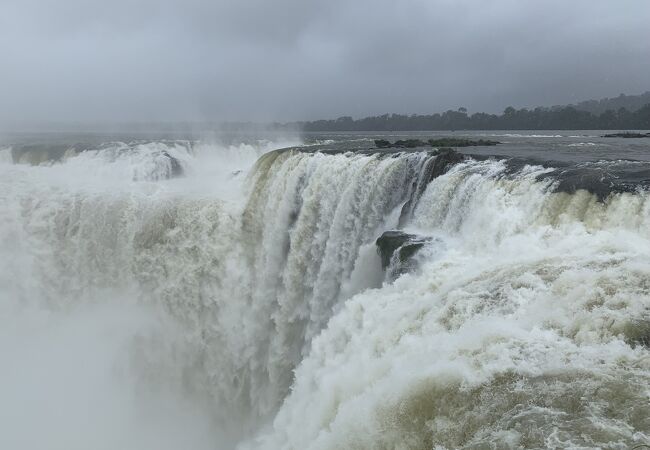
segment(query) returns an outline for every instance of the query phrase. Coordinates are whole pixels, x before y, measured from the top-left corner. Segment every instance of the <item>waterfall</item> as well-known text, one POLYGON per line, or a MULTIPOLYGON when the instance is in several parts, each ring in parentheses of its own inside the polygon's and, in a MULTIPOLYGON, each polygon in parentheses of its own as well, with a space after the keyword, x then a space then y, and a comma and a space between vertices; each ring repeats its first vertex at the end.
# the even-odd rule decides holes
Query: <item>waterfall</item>
MULTIPOLYGON (((285 449, 551 447, 626 445, 650 440, 650 362, 648 344, 650 337, 650 203, 645 191, 612 191, 604 195, 584 189, 565 190, 555 168, 526 163, 513 169, 507 159, 465 157, 453 152, 358 153, 313 151, 310 147, 269 143, 227 147, 181 141, 110 144, 48 156, 31 151, 1 159, 0 292, 3 324, 19 324, 5 333, 29 340, 27 329, 46 330, 64 322, 53 335, 64 345, 87 333, 107 333, 124 323, 119 346, 101 346, 121 374, 121 382, 147 392, 168 389, 179 411, 201 410, 201 418, 186 412, 172 420, 192 422, 200 449, 217 432, 221 447, 285 449), (375 241, 389 229, 419 237, 417 249, 391 260, 409 257, 409 267, 388 277, 375 241)), ((81 346, 77 351, 102 373, 113 370, 81 346)))

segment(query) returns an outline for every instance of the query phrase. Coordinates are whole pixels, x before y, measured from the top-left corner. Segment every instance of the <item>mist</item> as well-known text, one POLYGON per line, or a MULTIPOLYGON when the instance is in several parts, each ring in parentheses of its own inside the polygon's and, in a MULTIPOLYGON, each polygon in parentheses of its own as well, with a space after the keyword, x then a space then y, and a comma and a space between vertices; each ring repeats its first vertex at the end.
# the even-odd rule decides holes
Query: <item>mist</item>
POLYGON ((168 348, 179 343, 174 341, 177 332, 154 312, 130 302, 128 298, 116 296, 112 300, 123 305, 87 305, 63 312, 25 310, 1 315, 0 350, 4 369, 0 375, 0 421, 6 425, 0 435, 0 447, 8 449, 42 448, 67 450, 102 449, 167 449, 188 448, 203 450, 218 448, 227 441, 211 421, 207 409, 176 385, 137 368, 149 365, 161 369, 161 348, 168 348))
POLYGON ((487 3, 476 0, 446 1, 409 0, 405 2, 373 1, 245 1, 155 1, 7 0, 0 7, 0 50, 3 62, 0 72, 0 123, 7 127, 22 123, 121 123, 155 121, 238 121, 305 120, 346 115, 360 116, 385 113, 428 113, 462 106, 474 111, 498 112, 510 104, 516 107, 560 104, 627 93, 639 93, 648 89, 650 33, 647 27, 650 4, 640 1, 525 1, 503 0, 487 3))

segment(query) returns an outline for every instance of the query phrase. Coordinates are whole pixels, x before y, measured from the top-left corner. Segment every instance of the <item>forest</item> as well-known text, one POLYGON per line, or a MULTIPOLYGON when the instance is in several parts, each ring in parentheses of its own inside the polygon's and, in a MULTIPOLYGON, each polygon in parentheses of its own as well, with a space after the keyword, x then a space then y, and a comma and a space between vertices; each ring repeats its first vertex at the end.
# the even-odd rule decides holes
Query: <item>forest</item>
POLYGON ((584 130, 642 130, 650 129, 650 103, 634 111, 623 108, 615 110, 609 109, 599 114, 577 109, 573 106, 546 108, 539 107, 532 109, 508 107, 500 114, 492 114, 480 112, 469 114, 466 108, 427 115, 387 114, 356 119, 349 116, 340 117, 336 119, 300 122, 289 125, 296 126, 305 131, 323 132, 328 131, 397 131, 460 130, 565 130, 569 129, 584 130))

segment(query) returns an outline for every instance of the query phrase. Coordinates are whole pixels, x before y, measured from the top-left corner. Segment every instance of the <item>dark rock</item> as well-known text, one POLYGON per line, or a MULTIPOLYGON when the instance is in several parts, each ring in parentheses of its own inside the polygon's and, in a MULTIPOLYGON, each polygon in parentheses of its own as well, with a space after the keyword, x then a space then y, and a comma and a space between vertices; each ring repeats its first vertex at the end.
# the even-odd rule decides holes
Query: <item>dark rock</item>
POLYGON ((650 138, 650 133, 637 133, 625 132, 623 133, 618 133, 606 134, 600 137, 607 138, 650 138))
POLYGON ((486 140, 480 139, 476 141, 467 139, 453 138, 440 138, 438 139, 429 139, 428 142, 430 146, 435 147, 457 147, 484 146, 495 146, 501 143, 497 141, 486 140))
POLYGON ((424 141, 417 139, 408 139, 406 140, 400 140, 396 141, 393 145, 393 147, 402 148, 412 148, 423 147, 427 145, 424 141))
POLYGON ((393 143, 383 139, 374 140, 376 148, 386 149, 387 148, 409 148, 428 147, 426 146, 441 148, 481 146, 493 146, 501 143, 500 142, 480 139, 478 140, 472 140, 460 138, 439 138, 435 139, 430 139, 425 142, 419 139, 414 139, 398 140, 393 143))
POLYGON ((391 147, 391 143, 388 141, 383 139, 379 139, 374 141, 377 148, 389 148, 391 147))
POLYGON ((447 172, 452 166, 465 160, 465 156, 463 154, 459 153, 452 149, 448 148, 442 148, 437 153, 436 157, 426 175, 427 182, 429 182, 433 179, 447 172))
POLYGON ((383 233, 376 241, 378 252, 381 256, 382 266, 385 269, 389 267, 396 253, 399 263, 405 263, 416 254, 419 249, 423 247, 426 242, 430 241, 430 238, 410 234, 397 230, 391 230, 383 233))
POLYGON ((180 162, 166 151, 163 151, 162 154, 165 157, 169 159, 171 168, 170 178, 174 178, 178 177, 183 176, 184 173, 183 168, 180 162))

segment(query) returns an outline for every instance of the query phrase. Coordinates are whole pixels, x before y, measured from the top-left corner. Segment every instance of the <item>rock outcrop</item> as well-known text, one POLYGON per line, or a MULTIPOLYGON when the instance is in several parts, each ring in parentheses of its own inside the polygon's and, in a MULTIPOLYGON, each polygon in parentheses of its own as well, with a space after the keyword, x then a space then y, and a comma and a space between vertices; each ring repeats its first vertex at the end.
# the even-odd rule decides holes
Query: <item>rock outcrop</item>
POLYGON ((430 147, 438 148, 453 147, 488 146, 492 146, 500 144, 500 142, 480 139, 478 140, 473 140, 461 138, 433 138, 426 141, 416 139, 398 140, 392 143, 384 139, 378 139, 374 141, 376 148, 380 149, 395 148, 407 148, 430 147))
POLYGON ((383 233, 376 241, 377 250, 381 258, 382 269, 392 271, 391 275, 396 276, 409 271, 415 268, 413 257, 431 238, 409 234, 399 230, 391 230, 383 233))
POLYGON ((650 138, 650 133, 639 133, 625 132, 623 133, 616 133, 606 134, 600 137, 607 138, 650 138))
POLYGON ((169 159, 170 165, 170 178, 180 177, 184 175, 183 167, 178 159, 170 155, 167 151, 163 151, 162 154, 165 157, 169 159))

